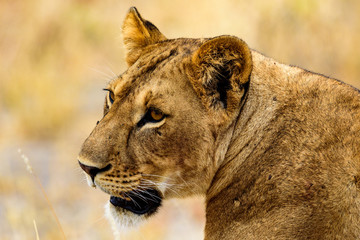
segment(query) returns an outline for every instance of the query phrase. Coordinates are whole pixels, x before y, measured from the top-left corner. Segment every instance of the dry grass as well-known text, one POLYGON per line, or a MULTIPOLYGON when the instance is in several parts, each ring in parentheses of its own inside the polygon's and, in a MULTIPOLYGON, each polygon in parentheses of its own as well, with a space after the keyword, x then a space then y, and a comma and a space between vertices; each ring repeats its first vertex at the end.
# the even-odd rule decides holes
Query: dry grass
MULTIPOLYGON (((67 239, 111 239, 112 235, 109 224, 103 218, 103 203, 109 199, 106 195, 88 188, 77 165, 76 156, 82 142, 101 115, 103 96, 101 89, 109 79, 125 70, 120 31, 121 23, 129 7, 135 4, 143 15, 154 23, 169 37, 202 37, 229 34, 241 37, 252 47, 283 62, 293 64, 340 79, 360 88, 360 17, 360 2, 355 0, 342 1, 328 0, 276 0, 272 1, 258 0, 250 1, 234 0, 214 1, 166 0, 105 1, 83 0, 70 1, 54 0, 0 0, 0 157, 2 166, 0 170, 0 230, 2 239, 63 239, 62 234, 38 186, 25 168, 17 151, 20 146, 31 160, 33 165, 63 228, 67 239)), ((180 202, 169 202, 161 214, 128 239, 182 239, 184 231, 190 236, 186 239, 201 239, 203 216, 201 200, 180 202)))
MULTIPOLYGON (((41 190, 42 196, 46 201, 47 205, 47 207, 50 211, 53 217, 56 221, 59 231, 62 235, 64 240, 66 237, 60 222, 55 211, 53 206, 36 172, 35 173, 31 165, 28 157, 23 153, 21 149, 18 149, 18 151, 26 166, 27 171, 32 175, 33 175, 34 180, 36 183, 39 189, 41 190)), ((39 236, 37 227, 35 219, 33 220, 36 236, 38 240, 39 238, 39 236)))

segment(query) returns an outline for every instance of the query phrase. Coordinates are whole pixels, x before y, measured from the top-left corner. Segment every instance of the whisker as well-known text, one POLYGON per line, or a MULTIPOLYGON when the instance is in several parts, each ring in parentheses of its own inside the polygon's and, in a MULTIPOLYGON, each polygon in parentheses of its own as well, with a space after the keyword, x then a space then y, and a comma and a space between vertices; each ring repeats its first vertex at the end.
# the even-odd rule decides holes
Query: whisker
POLYGON ((147 202, 147 198, 146 198, 143 196, 138 192, 136 191, 138 190, 132 187, 129 187, 133 190, 131 191, 136 194, 136 196, 140 198, 146 202, 147 202))
POLYGON ((115 74, 113 70, 112 71, 113 67, 110 62, 106 61, 106 65, 107 69, 111 72, 114 78, 117 78, 118 77, 117 74, 115 74))
POLYGON ((160 188, 162 188, 163 187, 165 191, 168 190, 169 190, 174 193, 180 197, 181 196, 177 190, 176 189, 180 190, 184 188, 184 184, 182 182, 181 184, 177 183, 176 184, 164 182, 159 182, 159 183, 149 180, 144 180, 146 181, 142 184, 145 186, 156 186, 160 188))
POLYGON ((145 200, 143 201, 147 202, 147 200, 149 200, 155 202, 156 202, 156 199, 161 200, 161 198, 150 193, 151 192, 146 191, 146 188, 145 190, 139 189, 140 185, 138 188, 133 191, 137 194, 138 194, 137 196, 143 199, 145 200), (141 193, 145 193, 151 197, 152 199, 145 197, 142 195, 141 194, 141 193))
POLYGON ((141 184, 139 185, 146 186, 154 187, 152 186, 161 187, 165 186, 163 187, 167 188, 173 188, 175 186, 181 188, 182 188, 184 184, 175 184, 163 182, 155 182, 151 180, 145 179, 143 179, 141 184))
POLYGON ((125 192, 124 193, 126 196, 127 197, 138 207, 141 208, 139 204, 130 196, 125 192))
POLYGON ((171 184, 163 182, 155 183, 157 182, 155 182, 147 179, 143 179, 143 181, 147 181, 145 183, 143 182, 139 185, 142 187, 146 187, 151 186, 149 187, 154 187, 154 186, 162 188, 162 186, 165 186, 165 190, 170 190, 177 195, 180 196, 180 194, 172 188, 174 187, 172 186, 178 186, 182 187, 179 184, 175 185, 176 184, 171 184))
POLYGON ((159 175, 149 174, 142 174, 142 176, 156 177, 165 179, 173 181, 173 178, 159 175))
MULTIPOLYGON (((193 189, 193 187, 192 187, 183 179, 179 173, 177 174, 180 179, 182 180, 189 190, 191 190, 192 193, 196 194, 196 193, 193 189)), ((200 189, 199 185, 195 184, 195 186, 196 186, 200 189)))
POLYGON ((176 185, 168 182, 164 182, 156 181, 148 179, 143 179, 141 180, 149 184, 150 186, 150 184, 157 185, 164 185, 169 186, 173 186, 176 185))
POLYGON ((106 74, 108 73, 102 72, 103 71, 97 69, 93 67, 87 67, 90 69, 95 72, 99 73, 100 74, 104 77, 107 79, 105 80, 113 80, 114 78, 113 76, 106 74))
POLYGON ((156 202, 156 197, 159 200, 161 200, 161 198, 155 195, 154 195, 147 191, 149 189, 147 188, 143 188, 140 186, 139 186, 136 188, 130 187, 132 188, 134 193, 140 198, 144 200, 145 202, 149 202, 146 200, 149 200, 155 202, 156 202), (142 195, 141 193, 145 193, 151 197, 153 199, 150 199, 142 195))
POLYGON ((178 191, 177 191, 172 188, 168 188, 165 190, 169 190, 176 194, 178 197, 182 197, 181 196, 178 191))

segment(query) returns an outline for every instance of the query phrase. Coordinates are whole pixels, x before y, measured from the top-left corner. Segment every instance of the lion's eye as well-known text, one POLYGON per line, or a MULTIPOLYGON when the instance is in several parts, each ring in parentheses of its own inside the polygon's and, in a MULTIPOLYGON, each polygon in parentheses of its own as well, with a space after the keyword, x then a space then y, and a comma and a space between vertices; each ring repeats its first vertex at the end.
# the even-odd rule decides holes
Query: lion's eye
POLYGON ((115 97, 115 96, 112 90, 108 89, 103 89, 104 91, 108 91, 108 95, 110 103, 113 104, 115 97))
POLYGON ((163 113, 159 110, 150 108, 144 116, 138 123, 138 127, 141 127, 148 123, 156 123, 160 122, 166 117, 164 113, 163 113))
POLYGON ((111 104, 113 104, 114 100, 115 97, 113 92, 111 91, 109 91, 109 99, 111 104))
POLYGON ((161 121, 163 119, 164 115, 164 114, 158 111, 154 110, 150 110, 150 115, 154 121, 161 121))

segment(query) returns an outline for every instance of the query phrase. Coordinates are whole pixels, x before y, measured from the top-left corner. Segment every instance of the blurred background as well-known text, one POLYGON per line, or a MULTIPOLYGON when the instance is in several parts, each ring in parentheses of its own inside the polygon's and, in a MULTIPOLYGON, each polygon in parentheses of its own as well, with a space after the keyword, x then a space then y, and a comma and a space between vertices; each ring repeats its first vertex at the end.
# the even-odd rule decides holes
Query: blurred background
MULTIPOLYGON (((0 239, 37 239, 63 239, 62 230, 68 239, 113 239, 111 227, 104 217, 103 207, 110 197, 87 186, 84 175, 79 169, 76 158, 82 143, 102 115, 102 107, 105 94, 101 89, 112 79, 126 69, 120 28, 130 6, 136 6, 145 19, 152 21, 168 38, 185 37, 209 37, 225 34, 235 35, 245 40, 253 48, 282 62, 298 66, 342 80, 360 88, 360 0, 272 0, 255 0, 251 1, 239 0, 168 0, 101 0, 0 0, 0 218, 0 239), (29 162, 33 172, 28 171, 24 160, 29 162), (53 217, 49 201, 56 212, 57 218, 53 217), (57 226, 58 219, 63 230, 57 226), (47 199, 41 192, 46 191, 47 199)), ((157 216, 141 228, 127 235, 124 239, 202 239, 204 222, 203 198, 167 201, 157 216)))

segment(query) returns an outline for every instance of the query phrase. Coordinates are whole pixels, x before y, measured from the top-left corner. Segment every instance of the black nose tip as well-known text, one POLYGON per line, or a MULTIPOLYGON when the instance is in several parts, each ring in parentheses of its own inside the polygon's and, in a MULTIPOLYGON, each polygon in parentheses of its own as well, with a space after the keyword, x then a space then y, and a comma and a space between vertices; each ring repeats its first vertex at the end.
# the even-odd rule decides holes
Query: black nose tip
POLYGON ((106 172, 104 171, 110 170, 111 166, 111 164, 110 164, 103 168, 99 168, 91 166, 89 166, 82 164, 79 160, 79 163, 80 167, 92 178, 93 182, 95 177, 98 173, 102 172, 106 172))

